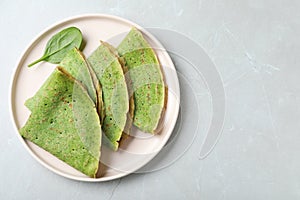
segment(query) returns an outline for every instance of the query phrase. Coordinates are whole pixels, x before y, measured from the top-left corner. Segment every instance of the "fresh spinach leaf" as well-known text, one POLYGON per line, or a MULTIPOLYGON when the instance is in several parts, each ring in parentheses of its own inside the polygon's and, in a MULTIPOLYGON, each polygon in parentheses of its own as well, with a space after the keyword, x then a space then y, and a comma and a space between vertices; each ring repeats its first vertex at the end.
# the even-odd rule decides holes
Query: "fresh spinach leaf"
POLYGON ((71 27, 64 29, 58 33, 51 37, 46 46, 44 54, 42 57, 28 65, 28 67, 30 67, 42 61, 46 61, 54 64, 58 64, 64 57, 69 50, 75 47, 80 48, 83 39, 82 38, 82 34, 81 32, 78 28, 74 27, 71 27))

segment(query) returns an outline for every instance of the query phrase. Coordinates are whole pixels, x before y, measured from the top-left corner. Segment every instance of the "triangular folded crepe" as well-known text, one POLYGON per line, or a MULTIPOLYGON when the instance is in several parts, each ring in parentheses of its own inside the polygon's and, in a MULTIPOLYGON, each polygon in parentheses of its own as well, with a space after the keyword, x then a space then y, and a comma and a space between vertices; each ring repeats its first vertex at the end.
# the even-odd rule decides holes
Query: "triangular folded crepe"
POLYGON ((120 56, 124 61, 125 65, 129 71, 129 76, 132 82, 133 93, 134 97, 134 102, 135 106, 133 124, 143 131, 151 133, 156 133, 158 126, 162 113, 164 106, 165 98, 165 87, 162 73, 159 62, 152 48, 144 38, 141 32, 139 32, 136 28, 132 28, 128 34, 118 47, 117 49, 120 56))
POLYGON ((103 140, 106 143, 114 150, 118 149, 119 142, 126 124, 127 118, 127 114, 129 110, 129 99, 128 92, 123 69, 118 59, 117 55, 115 55, 111 46, 103 42, 92 54, 88 59, 91 66, 95 72, 99 80, 102 87, 103 101, 103 105, 105 116, 102 124, 102 128, 105 134, 103 140))
POLYGON ((97 107, 98 113, 102 115, 103 115, 102 104, 102 93, 100 84, 96 77, 96 75, 92 68, 89 65, 81 51, 80 51, 76 48, 72 48, 67 54, 64 58, 59 65, 65 69, 68 72, 77 80, 81 82, 86 88, 91 98, 94 102, 97 107))
POLYGON ((62 68, 58 67, 50 76, 36 94, 33 98, 35 99, 35 105, 30 108, 31 114, 25 125, 20 130, 20 134, 25 138, 31 141, 73 167, 90 177, 94 177, 97 171, 100 156, 101 134, 101 130, 100 121, 94 103, 89 96, 84 87, 62 68))

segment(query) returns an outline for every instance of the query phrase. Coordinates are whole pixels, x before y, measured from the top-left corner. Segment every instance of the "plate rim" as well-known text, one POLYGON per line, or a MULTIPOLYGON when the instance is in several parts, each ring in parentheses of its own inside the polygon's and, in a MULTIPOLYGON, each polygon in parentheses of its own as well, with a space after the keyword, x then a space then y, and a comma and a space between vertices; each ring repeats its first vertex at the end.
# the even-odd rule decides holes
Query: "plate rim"
MULTIPOLYGON (((136 27, 144 33, 152 40, 161 48, 167 52, 164 47, 158 39, 145 29, 136 23, 121 17, 115 15, 107 14, 92 13, 90 14, 84 14, 76 15, 59 20, 43 29, 33 38, 21 53, 14 66, 10 83, 9 90, 10 117, 13 122, 13 126, 18 138, 21 142, 29 154, 39 163, 50 171, 56 174, 69 179, 78 181, 89 182, 101 182, 108 181, 120 178, 126 176, 135 172, 144 166, 154 158, 161 150, 165 145, 173 131, 178 117, 179 112, 180 100, 180 90, 179 81, 177 73, 175 73, 176 82, 176 86, 178 89, 178 93, 176 107, 173 111, 175 111, 174 121, 169 128, 169 132, 162 142, 161 146, 156 152, 152 154, 148 160, 132 170, 125 172, 120 171, 120 173, 112 176, 106 177, 95 178, 85 177, 80 177, 73 175, 65 173, 51 166, 43 160, 30 149, 25 140, 19 133, 16 122, 15 106, 13 102, 15 94, 13 89, 15 89, 17 78, 16 80, 16 75, 19 74, 20 68, 20 64, 30 51, 34 44, 38 42, 41 37, 52 29, 58 26, 71 21, 94 17, 97 18, 106 18, 115 20, 120 21, 125 23, 136 27)), ((174 64, 168 53, 165 54, 165 56, 172 64, 175 70, 176 69, 174 64)))

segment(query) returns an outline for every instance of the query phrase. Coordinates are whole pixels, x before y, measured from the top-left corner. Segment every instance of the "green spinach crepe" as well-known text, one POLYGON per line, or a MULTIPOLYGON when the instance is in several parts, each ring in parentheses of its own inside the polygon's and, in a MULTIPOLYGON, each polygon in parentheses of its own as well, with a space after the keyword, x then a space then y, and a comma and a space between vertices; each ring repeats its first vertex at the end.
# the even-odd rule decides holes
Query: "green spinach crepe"
POLYGON ((92 54, 88 59, 89 63, 95 72, 99 80, 102 87, 103 101, 103 105, 105 116, 103 120, 102 127, 104 134, 103 141, 110 146, 113 150, 117 150, 119 145, 120 140, 127 121, 127 116, 129 109, 129 101, 128 92, 123 69, 119 61, 117 56, 113 51, 113 47, 106 43, 102 42, 102 43, 92 54))
POLYGON ((124 61, 125 66, 129 69, 129 76, 132 82, 132 86, 134 99, 134 115, 133 124, 143 131, 150 133, 156 133, 161 116, 164 108, 165 98, 165 87, 162 73, 159 62, 152 48, 144 38, 141 32, 139 32, 136 28, 132 28, 128 34, 118 47, 117 49, 120 56, 124 61))
POLYGON ((89 65, 84 56, 77 48, 72 48, 74 49, 71 49, 60 63, 59 65, 65 69, 68 72, 77 80, 81 82, 86 88, 91 98, 94 102, 97 107, 98 112, 101 117, 103 115, 102 102, 102 93, 99 81, 97 80, 95 72, 93 70, 89 65))
POLYGON ((73 167, 90 177, 95 177, 98 167, 100 155, 101 135, 101 128, 99 118, 94 103, 91 99, 81 83, 77 81, 61 67, 57 67, 33 98, 36 99, 33 107, 30 106, 31 114, 25 125, 20 130, 20 134, 25 138, 31 141, 73 167))

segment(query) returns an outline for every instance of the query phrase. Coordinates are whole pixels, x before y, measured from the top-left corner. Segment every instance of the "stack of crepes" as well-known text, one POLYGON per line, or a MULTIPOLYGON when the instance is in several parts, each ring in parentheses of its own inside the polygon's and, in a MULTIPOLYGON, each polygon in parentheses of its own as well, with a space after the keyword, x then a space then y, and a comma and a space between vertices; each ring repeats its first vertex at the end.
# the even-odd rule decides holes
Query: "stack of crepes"
POLYGON ((155 53, 143 36, 136 28, 132 29, 116 49, 107 43, 101 42, 100 46, 86 59, 80 51, 75 48, 70 51, 34 96, 25 102, 26 107, 31 111, 31 115, 24 126, 20 130, 20 134, 66 163, 90 177, 96 177, 100 160, 101 142, 108 146, 113 150, 117 151, 121 140, 125 139, 130 133, 132 123, 142 131, 154 134, 158 132, 159 122, 163 112, 166 99, 165 92, 165 86, 160 65, 155 53))

